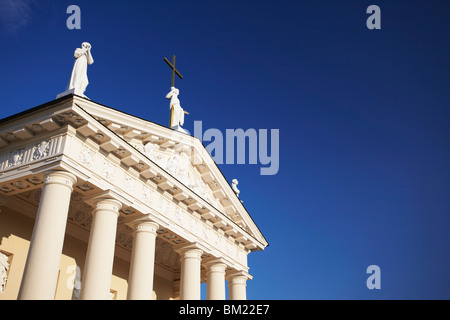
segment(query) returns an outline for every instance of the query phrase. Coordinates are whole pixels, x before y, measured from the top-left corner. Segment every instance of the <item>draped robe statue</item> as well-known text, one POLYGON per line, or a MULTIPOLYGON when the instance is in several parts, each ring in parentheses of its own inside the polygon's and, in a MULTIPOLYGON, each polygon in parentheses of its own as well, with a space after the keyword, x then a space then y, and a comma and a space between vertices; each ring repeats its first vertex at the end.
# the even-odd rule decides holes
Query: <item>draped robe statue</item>
POLYGON ((87 66, 93 64, 94 62, 91 52, 91 44, 83 41, 81 48, 77 48, 74 53, 75 61, 69 83, 65 92, 58 95, 57 98, 70 94, 75 94, 80 96, 85 97, 84 93, 89 83, 87 75, 87 66))
POLYGON ((240 191, 237 187, 238 183, 238 180, 237 179, 233 179, 232 182, 232 189, 235 193, 237 196, 238 198, 239 196, 240 191))
POLYGON ((181 127, 184 123, 184 114, 186 113, 181 106, 178 98, 179 92, 180 91, 176 88, 171 86, 171 91, 166 95, 166 99, 170 99, 171 119, 170 123, 170 127, 180 131, 185 132, 181 127))

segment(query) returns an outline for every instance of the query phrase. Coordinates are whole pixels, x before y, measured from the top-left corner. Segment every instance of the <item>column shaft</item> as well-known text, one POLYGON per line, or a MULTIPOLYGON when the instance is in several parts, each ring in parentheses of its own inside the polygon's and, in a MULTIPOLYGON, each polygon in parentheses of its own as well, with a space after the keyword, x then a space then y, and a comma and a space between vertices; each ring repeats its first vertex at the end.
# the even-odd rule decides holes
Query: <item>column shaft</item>
POLYGON ((225 300, 225 276, 226 264, 219 262, 210 262, 207 266, 207 300, 225 300))
POLYGON ((129 274, 127 298, 129 300, 151 300, 153 292, 154 267, 155 255, 155 248, 156 232, 159 227, 156 223, 146 220, 142 221, 138 221, 133 224, 135 230, 133 234, 133 247, 129 274))
POLYGON ((18 298, 21 300, 50 300, 54 299, 64 239, 71 194, 73 184, 78 180, 73 174, 61 171, 55 171, 48 174, 45 179, 28 254, 18 298))
POLYGON ((246 282, 247 280, 252 278, 252 276, 248 274, 248 273, 244 271, 241 271, 236 273, 228 275, 227 279, 229 283, 229 300, 246 300, 246 282))
POLYGON ((117 222, 118 217, 121 206, 121 202, 113 199, 100 199, 94 202, 93 218, 90 233, 84 270, 82 281, 82 286, 80 296, 80 300, 108 300, 109 298, 113 265, 117 222))
POLYGON ((200 300, 201 294, 201 256, 203 252, 201 249, 189 247, 183 249, 180 251, 181 257, 181 263, 180 286, 180 300, 200 300))

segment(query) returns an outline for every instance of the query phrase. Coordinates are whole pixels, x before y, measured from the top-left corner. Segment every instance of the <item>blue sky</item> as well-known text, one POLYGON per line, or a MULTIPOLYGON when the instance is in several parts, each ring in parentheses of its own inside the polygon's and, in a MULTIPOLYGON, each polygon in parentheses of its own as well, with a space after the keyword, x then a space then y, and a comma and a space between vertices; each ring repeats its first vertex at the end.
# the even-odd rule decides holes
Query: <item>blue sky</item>
POLYGON ((5 117, 52 100, 65 90, 73 64, 73 51, 84 41, 90 42, 95 63, 88 69, 89 85, 85 94, 92 100, 163 125, 168 123, 168 101, 164 98, 170 87, 170 70, 162 59, 176 54, 178 67, 185 79, 176 81, 182 106, 190 112, 184 127, 193 132, 193 120, 203 120, 203 129, 280 129, 280 170, 275 176, 260 176, 260 165, 219 165, 228 181, 238 177, 243 203, 271 245, 266 250, 249 255, 250 272, 255 278, 247 284, 249 299, 450 299, 450 179, 448 142, 450 137, 450 46, 449 1, 420 1, 330 1, 112 1, 0 0, 0 62, 2 77, 0 88, 0 118, 5 117), (71 3, 81 7, 81 30, 68 30, 66 9, 71 3), (381 8, 381 30, 368 30, 366 9, 373 3, 381 8), (373 264, 381 267, 381 290, 368 290, 366 268, 373 264))

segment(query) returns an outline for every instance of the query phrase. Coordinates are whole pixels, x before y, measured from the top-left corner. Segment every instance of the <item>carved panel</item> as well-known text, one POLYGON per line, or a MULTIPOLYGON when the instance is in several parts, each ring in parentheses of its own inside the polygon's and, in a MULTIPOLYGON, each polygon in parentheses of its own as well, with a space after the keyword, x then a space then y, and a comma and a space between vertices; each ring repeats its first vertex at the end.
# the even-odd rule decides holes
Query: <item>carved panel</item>
POLYGON ((61 136, 50 139, 42 141, 38 143, 29 144, 28 146, 16 149, 6 153, 0 156, 0 170, 4 170, 17 167, 23 166, 30 163, 46 158, 53 156, 57 153, 60 145, 61 136))
POLYGON ((133 146, 177 179, 212 205, 219 209, 223 209, 223 208, 218 199, 214 195, 209 185, 204 182, 197 171, 192 164, 187 153, 183 152, 178 152, 172 149, 169 149, 165 151, 160 150, 158 145, 150 142, 147 142, 144 147, 142 144, 134 144, 133 146))

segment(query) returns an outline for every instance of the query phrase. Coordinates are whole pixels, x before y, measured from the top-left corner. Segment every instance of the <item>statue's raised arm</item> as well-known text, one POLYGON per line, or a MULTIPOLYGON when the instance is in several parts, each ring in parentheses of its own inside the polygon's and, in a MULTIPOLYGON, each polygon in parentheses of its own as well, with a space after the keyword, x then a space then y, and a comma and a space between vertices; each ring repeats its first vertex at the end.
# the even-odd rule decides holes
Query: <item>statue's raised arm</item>
POLYGON ((87 48, 86 54, 87 60, 88 65, 92 65, 94 62, 94 60, 91 53, 91 44, 90 44, 86 42, 82 44, 86 44, 87 48))

